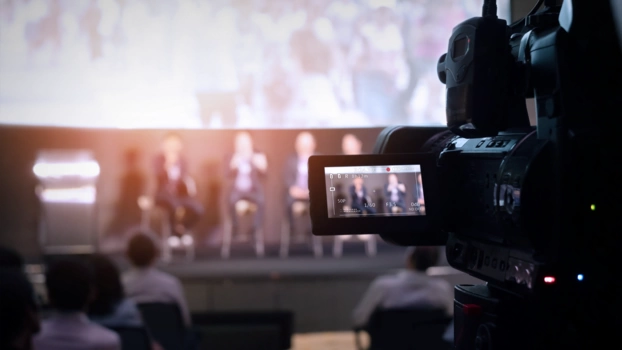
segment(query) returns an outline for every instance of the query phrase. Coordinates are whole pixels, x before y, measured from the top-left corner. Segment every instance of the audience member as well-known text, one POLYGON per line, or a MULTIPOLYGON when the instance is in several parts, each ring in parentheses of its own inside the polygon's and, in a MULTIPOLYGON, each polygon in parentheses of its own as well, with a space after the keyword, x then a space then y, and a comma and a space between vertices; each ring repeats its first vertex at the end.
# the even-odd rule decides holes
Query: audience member
POLYGON ((152 238, 145 234, 139 233, 130 239, 127 249, 127 256, 133 267, 122 276, 123 284, 127 297, 138 303, 160 302, 163 303, 176 303, 180 308, 184 322, 188 326, 191 324, 189 312, 181 284, 178 279, 171 275, 161 271, 154 267, 158 253, 156 246, 152 238))
POLYGON ((186 230, 196 223, 203 212, 202 204, 194 197, 193 188, 189 188, 188 180, 189 176, 188 171, 188 165, 186 160, 182 153, 183 147, 182 141, 180 136, 176 134, 167 134, 164 139, 161 146, 161 153, 155 158, 155 172, 157 180, 157 191, 155 199, 156 204, 166 209, 170 215, 170 220, 175 235, 171 239, 177 239, 185 234, 186 230))
POLYGON ((24 267, 24 263, 22 258, 18 252, 14 250, 7 247, 0 246, 0 269, 14 269, 22 271, 24 267))
POLYGON ((126 326, 138 326, 142 325, 142 321, 140 313, 135 303, 131 300, 125 297, 121 281, 119 269, 110 259, 102 255, 93 255, 90 260, 93 269, 95 281, 96 296, 90 305, 88 315, 92 321, 107 327, 126 326))
POLYGON ((15 350, 28 350, 32 349, 32 337, 39 331, 40 327, 39 317, 34 290, 23 271, 23 259, 17 252, 11 249, 0 246, 0 349, 15 350))
POLYGON ((453 290, 447 281, 431 277, 426 274, 426 270, 437 263, 439 256, 439 247, 421 247, 410 248, 407 257, 406 268, 396 274, 381 276, 372 283, 353 313, 353 319, 355 326, 365 326, 373 312, 378 309, 412 308, 416 307, 445 309, 449 315, 453 314, 453 290))
POLYGON ((121 349, 120 338, 116 333, 88 320, 86 312, 95 294, 93 272, 86 263, 76 260, 64 259, 51 264, 46 273, 46 285, 50 302, 55 311, 47 320, 43 321, 40 333, 33 340, 35 350, 57 350, 87 349, 110 350, 121 349))

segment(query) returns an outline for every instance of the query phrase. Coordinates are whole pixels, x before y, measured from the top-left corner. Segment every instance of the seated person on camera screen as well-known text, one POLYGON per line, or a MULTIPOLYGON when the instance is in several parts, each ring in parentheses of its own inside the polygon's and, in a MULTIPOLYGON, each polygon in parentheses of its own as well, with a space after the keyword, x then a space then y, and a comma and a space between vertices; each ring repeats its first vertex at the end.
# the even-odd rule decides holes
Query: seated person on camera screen
POLYGON ((261 228, 263 214, 262 209, 264 198, 263 188, 261 178, 266 173, 268 166, 266 155, 255 151, 252 138, 248 132, 239 132, 235 138, 235 151, 228 162, 227 177, 233 180, 229 197, 229 207, 233 228, 233 232, 236 232, 237 224, 236 217, 250 212, 254 212, 254 220, 253 224, 255 229, 261 228))
POLYGON ((179 135, 171 133, 165 136, 161 146, 161 152, 156 156, 155 163, 155 172, 157 180, 157 190, 155 198, 155 204, 166 209, 170 216, 170 221, 175 235, 180 236, 184 234, 186 230, 196 223, 203 212, 203 208, 200 202, 195 198, 188 187, 188 165, 186 160, 182 153, 183 147, 182 141, 179 135))
POLYGON ((392 213, 397 213, 406 211, 406 204, 405 200, 406 192, 406 188, 404 184, 400 182, 397 175, 392 173, 388 175, 388 182, 385 186, 385 192, 386 198, 389 203, 390 211, 392 213))
POLYGON ((370 207, 370 203, 367 189, 364 185, 364 179, 360 177, 356 177, 353 181, 353 183, 350 187, 351 208, 358 210, 360 214, 375 214, 375 208, 370 207))
POLYGON ((426 274, 427 269, 437 264, 439 257, 439 247, 432 247, 420 246, 418 247, 410 247, 407 251, 406 268, 394 274, 381 276, 374 280, 353 312, 354 326, 365 326, 368 322, 370 317, 376 309, 418 308, 437 308, 445 310, 449 316, 453 313, 453 287, 443 279, 431 277, 426 274))

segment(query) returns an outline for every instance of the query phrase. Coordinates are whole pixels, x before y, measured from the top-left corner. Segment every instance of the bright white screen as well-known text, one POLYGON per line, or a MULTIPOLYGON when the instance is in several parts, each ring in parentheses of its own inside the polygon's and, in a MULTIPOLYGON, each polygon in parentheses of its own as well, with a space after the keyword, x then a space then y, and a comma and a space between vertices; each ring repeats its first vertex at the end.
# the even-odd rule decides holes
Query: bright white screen
MULTIPOLYGON (((393 124, 444 125, 444 87, 436 78, 436 60, 445 51, 452 28, 462 20, 480 14, 482 1, 438 0, 393 1, 389 0, 230 0, 226 1, 204 0, 4 0, 0 4, 0 123, 84 127, 142 128, 316 128, 383 126, 393 124)), ((508 0, 499 0, 499 17, 509 18, 508 0)))

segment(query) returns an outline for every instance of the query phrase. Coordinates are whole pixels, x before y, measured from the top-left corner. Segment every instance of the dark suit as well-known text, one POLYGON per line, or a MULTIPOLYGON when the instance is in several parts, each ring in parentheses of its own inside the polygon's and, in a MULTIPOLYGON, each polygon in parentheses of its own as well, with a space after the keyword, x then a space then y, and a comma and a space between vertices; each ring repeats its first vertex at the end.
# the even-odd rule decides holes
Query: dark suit
POLYGON ((170 214, 171 223, 175 223, 175 210, 180 207, 184 208, 187 212, 184 216, 182 224, 188 228, 196 223, 203 212, 203 207, 199 201, 189 195, 184 180, 188 175, 186 158, 180 157, 179 164, 180 172, 178 180, 170 179, 165 166, 165 158, 163 154, 159 154, 155 159, 154 166, 157 182, 157 189, 155 199, 156 205, 165 208, 170 214))
POLYGON ((355 185, 351 185, 350 188, 351 208, 359 210, 361 214, 365 212, 369 214, 375 214, 375 209, 370 207, 365 207, 365 204, 371 204, 368 201, 368 193, 366 187, 362 186, 362 197, 359 197, 355 189, 355 185))
MULTIPOLYGON (((400 191, 399 188, 397 192, 398 198, 397 202, 396 200, 394 205, 400 208, 404 211, 406 211, 406 201, 405 203, 406 192, 404 191, 400 191)), ((392 196, 392 192, 388 189, 389 184, 386 184, 384 188, 385 190, 385 196, 386 196, 385 200, 388 202, 393 202, 392 196)), ((403 183, 399 181, 398 185, 403 185, 403 183)))
POLYGON ((235 206, 238 201, 242 200, 246 200, 253 203, 257 206, 257 210, 254 215, 254 223, 255 229, 260 228, 262 224, 264 200, 263 182, 263 174, 249 161, 251 168, 249 175, 250 179, 250 189, 243 191, 236 187, 236 181, 239 174, 239 169, 231 169, 230 164, 234 155, 230 155, 227 159, 226 163, 226 178, 230 179, 229 188, 229 199, 228 203, 234 232, 236 232, 236 213, 235 206))

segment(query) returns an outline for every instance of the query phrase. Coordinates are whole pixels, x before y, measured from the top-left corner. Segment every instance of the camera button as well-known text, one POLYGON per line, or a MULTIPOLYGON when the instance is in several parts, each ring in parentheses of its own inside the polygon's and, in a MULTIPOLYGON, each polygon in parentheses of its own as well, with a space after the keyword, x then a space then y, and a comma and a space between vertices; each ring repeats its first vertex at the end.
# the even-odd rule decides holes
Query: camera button
POLYGON ((489 266, 490 264, 490 257, 488 256, 486 256, 484 262, 485 266, 489 266))
POLYGON ((506 267, 506 265, 505 261, 501 260, 499 264, 499 268, 501 271, 505 271, 506 267))
POLYGON ((497 258, 493 258, 492 261, 491 267, 495 269, 497 268, 497 258))

